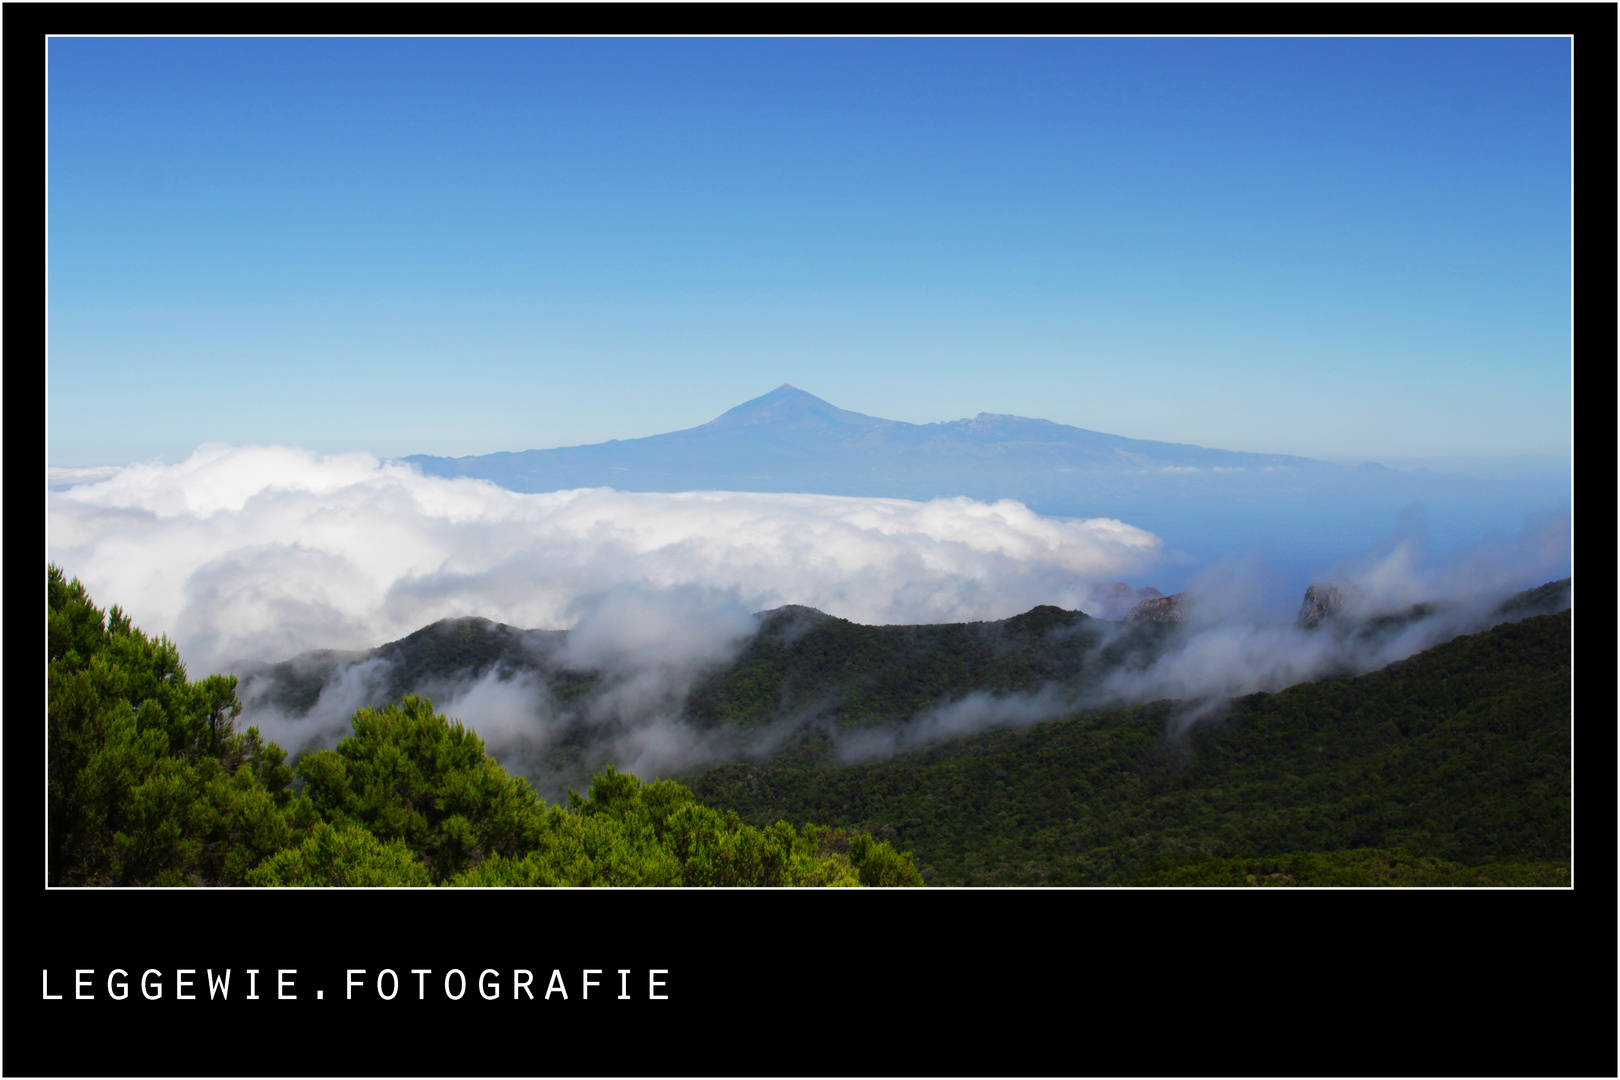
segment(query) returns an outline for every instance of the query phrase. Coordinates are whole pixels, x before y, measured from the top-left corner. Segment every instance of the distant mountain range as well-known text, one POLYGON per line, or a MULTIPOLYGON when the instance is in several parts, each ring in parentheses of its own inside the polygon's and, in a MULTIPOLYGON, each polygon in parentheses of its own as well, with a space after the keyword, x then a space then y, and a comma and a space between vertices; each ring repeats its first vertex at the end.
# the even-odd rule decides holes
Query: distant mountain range
POLYGON ((511 490, 533 492, 602 485, 630 491, 730 490, 816 493, 920 499, 961 495, 984 499, 1013 498, 1048 509, 1118 484, 1170 479, 1183 485, 1203 473, 1288 474, 1295 478, 1355 475, 1358 469, 1295 456, 1239 452, 1123 437, 1037 419, 984 412, 971 419, 919 425, 848 411, 786 383, 695 428, 647 437, 581 446, 453 458, 416 455, 404 458, 432 476, 485 478, 511 490))
MULTIPOLYGON (((1155 571, 1160 589, 1181 589, 1191 568, 1221 556, 1264 548, 1268 570, 1284 590, 1300 589, 1340 560, 1357 559, 1386 542, 1392 528, 1419 508, 1425 534, 1438 549, 1470 547, 1492 532, 1509 535, 1570 505, 1569 473, 1542 462, 1510 468, 1480 464, 1473 474, 1392 469, 1370 461, 1351 466, 1289 455, 1250 453, 1130 438, 1035 419, 984 412, 971 419, 918 425, 851 412, 786 384, 693 429, 582 446, 450 458, 417 454, 403 459, 431 476, 480 478, 521 493, 604 486, 631 492, 718 490, 913 499, 962 496, 987 501, 1013 498, 1039 514, 1077 518, 1117 518, 1161 536, 1171 557, 1155 571)), ((1534 573, 1561 577, 1567 565, 1535 568, 1534 573)))

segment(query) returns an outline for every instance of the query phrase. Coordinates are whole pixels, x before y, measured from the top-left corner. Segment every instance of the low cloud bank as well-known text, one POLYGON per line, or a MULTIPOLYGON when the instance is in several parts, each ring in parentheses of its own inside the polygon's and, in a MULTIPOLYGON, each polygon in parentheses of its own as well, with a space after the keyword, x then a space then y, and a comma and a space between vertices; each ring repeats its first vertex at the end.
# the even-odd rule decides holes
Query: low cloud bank
POLYGON ((389 664, 378 657, 341 664, 305 714, 289 714, 269 699, 267 682, 248 677, 239 682, 238 691, 244 710, 238 722, 239 730, 255 725, 266 740, 275 743, 294 756, 301 750, 334 747, 338 741, 352 733, 351 719, 357 708, 377 703, 380 691, 388 685, 389 664))
POLYGON ((720 590, 749 610, 799 603, 865 623, 935 622, 1006 617, 1041 602, 1080 607, 1091 597, 1088 583, 1141 575, 1159 555, 1159 538, 1115 519, 1067 520, 1042 517, 1016 502, 947 498, 929 502, 811 495, 704 492, 653 495, 596 488, 523 495, 477 480, 427 477, 408 466, 356 454, 321 458, 292 447, 203 447, 179 465, 137 465, 102 481, 48 494, 48 554, 99 599, 120 604, 145 630, 174 637, 192 670, 216 669, 240 659, 276 661, 313 648, 366 649, 446 617, 478 615, 520 627, 569 628, 582 616, 584 598, 623 588, 720 590))
MULTIPOLYGON (((692 726, 684 710, 697 679, 734 659, 757 625, 750 613, 796 603, 867 624, 995 620, 1046 604, 1098 613, 1119 600, 1121 578, 1140 582, 1161 555, 1158 537, 1114 519, 1048 519, 1017 503, 713 492, 652 494, 593 489, 521 495, 478 480, 425 477, 411 467, 358 455, 320 458, 292 448, 211 446, 178 465, 137 466, 48 495, 49 556, 104 604, 119 604, 143 629, 175 638, 193 675, 226 669, 238 660, 280 661, 313 649, 369 649, 445 618, 476 615, 521 628, 569 629, 568 636, 529 635, 548 668, 593 673, 591 692, 563 701, 535 672, 500 669, 417 687, 443 712, 477 729, 492 752, 556 798, 562 778, 606 759, 650 779, 766 753, 825 720, 814 705, 748 733, 692 726)), ((1231 697, 1336 674, 1368 672, 1460 634, 1485 628, 1503 597, 1557 576, 1570 559, 1570 517, 1552 516, 1439 563, 1426 559, 1421 516, 1413 512, 1374 553, 1322 576, 1343 594, 1339 620, 1307 631, 1282 612, 1264 548, 1217 562, 1190 583, 1187 621, 1161 651, 1083 686, 1053 683, 1027 694, 975 693, 928 710, 899 728, 830 732, 838 761, 864 761, 993 727, 1020 726, 1104 707, 1171 698, 1184 701, 1183 724, 1216 712, 1231 697), (1398 616, 1375 634, 1347 630, 1380 616, 1398 616), (1414 615, 1411 604, 1450 601, 1414 615)), ((306 716, 287 716, 248 679, 242 719, 288 749, 336 744, 358 705, 377 700, 393 674, 385 659, 341 663, 306 716)))

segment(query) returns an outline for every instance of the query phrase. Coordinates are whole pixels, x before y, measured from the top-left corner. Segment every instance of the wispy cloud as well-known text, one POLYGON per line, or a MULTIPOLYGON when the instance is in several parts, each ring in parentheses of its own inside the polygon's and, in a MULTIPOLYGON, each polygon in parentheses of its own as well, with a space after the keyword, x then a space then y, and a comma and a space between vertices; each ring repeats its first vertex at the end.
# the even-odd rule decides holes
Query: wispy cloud
POLYGON ((1571 536, 1569 515, 1555 514, 1529 523, 1516 535, 1494 535, 1459 555, 1433 563, 1426 560, 1421 515, 1415 511, 1405 514, 1385 543, 1362 559, 1343 564, 1326 577, 1344 597, 1340 611, 1313 629, 1277 615, 1269 602, 1272 592, 1263 574, 1263 550, 1233 557, 1204 570, 1194 581, 1186 621, 1145 662, 1120 664, 1097 683, 1051 682, 1030 693, 973 692, 927 710, 904 725, 841 736, 836 755, 844 763, 866 760, 997 727, 1017 727, 1100 709, 1165 700, 1181 702, 1174 725, 1177 731, 1218 712, 1233 698, 1257 692, 1277 692, 1302 682, 1374 671, 1464 634, 1479 632, 1503 620, 1497 608, 1513 593, 1545 582, 1568 564, 1571 536))

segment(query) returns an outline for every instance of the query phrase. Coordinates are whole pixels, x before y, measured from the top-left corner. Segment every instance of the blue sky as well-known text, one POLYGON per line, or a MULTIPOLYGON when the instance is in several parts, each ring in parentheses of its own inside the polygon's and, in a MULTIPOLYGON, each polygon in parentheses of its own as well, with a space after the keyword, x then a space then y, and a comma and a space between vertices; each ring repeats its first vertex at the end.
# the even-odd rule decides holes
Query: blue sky
POLYGON ((1570 47, 1566 39, 863 40, 55 39, 49 43, 49 460, 59 466, 181 458, 201 442, 296 444, 320 452, 469 454, 594 442, 690 427, 786 381, 852 410, 918 423, 1005 411, 1136 437, 1347 460, 1566 452, 1570 418, 1570 47))

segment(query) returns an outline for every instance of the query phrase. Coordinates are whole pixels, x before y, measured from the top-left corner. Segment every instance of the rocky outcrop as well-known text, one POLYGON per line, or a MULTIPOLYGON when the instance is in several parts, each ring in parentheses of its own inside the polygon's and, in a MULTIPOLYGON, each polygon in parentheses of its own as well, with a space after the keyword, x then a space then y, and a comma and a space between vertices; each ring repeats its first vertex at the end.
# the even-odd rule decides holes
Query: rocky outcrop
POLYGON ((1185 593, 1178 593, 1167 597, 1148 598, 1141 601, 1125 615, 1125 621, 1133 623, 1156 623, 1161 624, 1180 623, 1185 621, 1193 599, 1185 593))
POLYGON ((1350 583, 1341 582, 1335 586, 1312 585, 1307 589, 1297 616, 1297 625, 1303 629, 1312 629, 1331 620, 1339 631, 1366 638, 1393 633, 1413 623, 1429 617, 1452 605, 1441 602, 1417 603, 1393 610, 1373 611, 1350 583))
POLYGON ((1135 605, 1144 600, 1162 598, 1164 594, 1152 587, 1133 589, 1125 582, 1094 583, 1090 586, 1091 594, 1088 606, 1096 616, 1106 619, 1123 619, 1135 605))
POLYGON ((1297 616, 1297 624, 1304 628, 1313 628, 1342 609, 1346 597, 1338 586, 1321 586, 1313 584, 1308 587, 1297 616))

